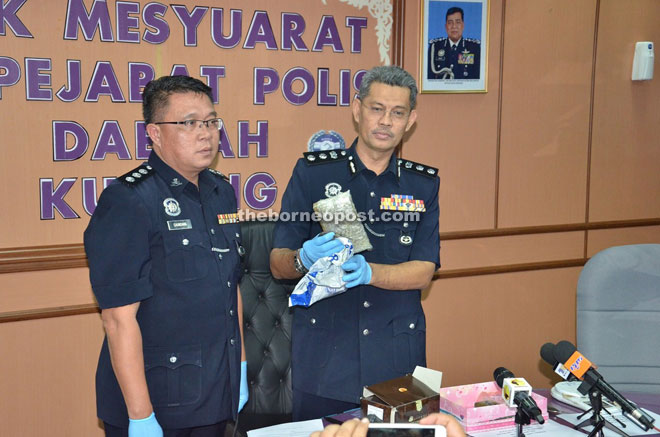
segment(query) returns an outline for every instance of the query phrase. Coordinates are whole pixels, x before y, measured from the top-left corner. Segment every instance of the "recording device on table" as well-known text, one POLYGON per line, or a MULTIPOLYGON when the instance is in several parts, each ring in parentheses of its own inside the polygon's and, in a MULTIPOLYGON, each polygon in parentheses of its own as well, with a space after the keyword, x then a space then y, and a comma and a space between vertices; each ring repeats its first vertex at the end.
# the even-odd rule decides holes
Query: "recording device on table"
POLYGON ((396 436, 417 437, 446 437, 446 430, 444 426, 440 425, 427 425, 411 424, 389 423, 370 423, 367 435, 369 437, 387 437, 396 436))
POLYGON ((508 407, 517 407, 517 412, 515 418, 515 422, 517 425, 517 436, 524 437, 523 425, 530 424, 532 419, 536 420, 539 424, 545 423, 541 410, 531 396, 532 388, 524 378, 518 378, 510 371, 502 366, 494 370, 494 378, 498 386, 502 388, 502 395, 508 407))
POLYGON ((627 399, 603 379, 602 375, 596 371, 591 362, 579 352, 573 344, 567 341, 560 341, 555 345, 547 343, 541 347, 541 358, 552 366, 555 372, 567 380, 577 380, 582 381, 576 389, 583 395, 588 395, 592 413, 591 417, 575 426, 576 430, 585 426, 593 425, 594 429, 588 436, 603 435, 602 427, 604 427, 625 436, 625 433, 604 419, 601 414, 603 407, 603 396, 618 405, 622 412, 636 424, 645 431, 651 429, 655 420, 636 405, 627 399))

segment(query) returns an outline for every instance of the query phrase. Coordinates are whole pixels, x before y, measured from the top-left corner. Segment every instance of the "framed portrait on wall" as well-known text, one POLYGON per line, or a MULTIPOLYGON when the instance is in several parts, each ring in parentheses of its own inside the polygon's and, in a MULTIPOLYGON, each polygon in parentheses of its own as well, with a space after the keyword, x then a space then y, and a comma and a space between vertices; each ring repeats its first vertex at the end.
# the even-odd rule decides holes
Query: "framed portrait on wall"
POLYGON ((488 27, 489 7, 488 0, 424 0, 421 12, 420 81, 422 93, 467 93, 486 92, 487 77, 488 27))

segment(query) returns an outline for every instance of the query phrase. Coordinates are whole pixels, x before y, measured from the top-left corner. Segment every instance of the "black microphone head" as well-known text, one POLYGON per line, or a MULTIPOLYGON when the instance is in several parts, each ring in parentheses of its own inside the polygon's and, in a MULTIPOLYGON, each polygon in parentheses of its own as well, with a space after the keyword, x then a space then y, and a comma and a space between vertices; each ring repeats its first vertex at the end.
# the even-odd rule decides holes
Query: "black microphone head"
POLYGON ((548 342, 541 347, 540 351, 540 355, 543 360, 547 363, 553 366, 557 363, 554 353, 555 346, 552 342, 548 342))
POLYGON ((503 367, 499 367, 494 371, 493 375, 496 382, 499 387, 503 387, 503 380, 506 378, 513 378, 515 377, 513 373, 507 369, 503 367))
POLYGON ((556 361, 562 363, 566 363, 573 354, 577 349, 573 344, 567 341, 563 340, 558 342, 554 349, 554 354, 556 361))

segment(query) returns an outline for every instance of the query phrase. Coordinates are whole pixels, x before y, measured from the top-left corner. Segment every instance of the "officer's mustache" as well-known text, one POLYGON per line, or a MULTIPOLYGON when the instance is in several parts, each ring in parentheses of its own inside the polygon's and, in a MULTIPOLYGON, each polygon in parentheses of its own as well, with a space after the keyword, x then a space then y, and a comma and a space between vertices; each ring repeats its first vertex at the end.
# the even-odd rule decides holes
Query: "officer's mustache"
POLYGON ((392 132, 388 130, 374 130, 373 133, 376 134, 383 134, 387 135, 391 137, 393 136, 392 132))

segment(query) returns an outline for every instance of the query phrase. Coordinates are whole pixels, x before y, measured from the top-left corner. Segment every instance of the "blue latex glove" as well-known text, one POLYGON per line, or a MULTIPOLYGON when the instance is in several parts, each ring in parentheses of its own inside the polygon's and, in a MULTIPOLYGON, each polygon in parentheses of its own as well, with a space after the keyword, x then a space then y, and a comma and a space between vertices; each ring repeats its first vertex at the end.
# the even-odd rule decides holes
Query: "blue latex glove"
POLYGON ((354 255, 342 264, 342 269, 348 273, 341 278, 345 282, 347 288, 355 287, 355 286, 367 284, 371 281, 372 274, 372 270, 370 266, 362 255, 354 255))
POLYGON ((334 232, 329 232, 326 234, 320 234, 311 239, 304 242, 299 255, 304 266, 308 269, 319 259, 324 257, 333 255, 341 251, 344 247, 342 242, 334 238, 334 232))
POLYGON ((156 418, 153 411, 151 415, 143 419, 129 419, 129 424, 128 433, 129 437, 163 437, 163 431, 156 418))
POLYGON ((249 395, 248 385, 247 378, 247 362, 242 360, 241 365, 240 387, 239 398, 238 412, 240 412, 248 401, 249 395))

